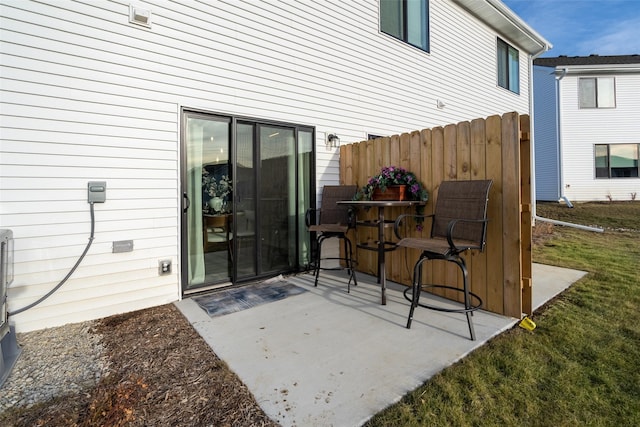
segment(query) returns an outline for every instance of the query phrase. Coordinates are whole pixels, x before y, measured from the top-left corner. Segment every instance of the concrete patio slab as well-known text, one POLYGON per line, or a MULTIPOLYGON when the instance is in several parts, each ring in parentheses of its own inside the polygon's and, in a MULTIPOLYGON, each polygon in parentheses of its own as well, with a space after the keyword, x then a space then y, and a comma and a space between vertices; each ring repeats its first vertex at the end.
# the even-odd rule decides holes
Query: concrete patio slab
POLYGON ((532 295, 533 299, 533 310, 536 310, 587 274, 585 271, 574 270, 555 266, 540 264, 533 264, 533 269, 532 273, 533 279, 532 295))
MULTIPOLYGON (((359 285, 347 293, 346 272, 323 272, 319 286, 313 287, 313 275, 307 274, 286 278, 290 282, 309 290, 302 294, 228 315, 212 318, 191 299, 184 299, 176 304, 217 355, 224 360, 249 388, 267 415, 284 426, 359 426, 375 414, 398 400, 444 368, 454 363, 495 336, 515 325, 519 320, 482 311, 475 312, 474 319, 477 341, 470 341, 465 316, 417 309, 411 330, 405 328, 408 305, 401 292, 405 287, 388 281, 387 306, 380 305, 380 289, 374 277, 358 274, 359 285)), ((566 288, 585 273, 555 267, 534 265, 534 302, 537 307, 566 288)))

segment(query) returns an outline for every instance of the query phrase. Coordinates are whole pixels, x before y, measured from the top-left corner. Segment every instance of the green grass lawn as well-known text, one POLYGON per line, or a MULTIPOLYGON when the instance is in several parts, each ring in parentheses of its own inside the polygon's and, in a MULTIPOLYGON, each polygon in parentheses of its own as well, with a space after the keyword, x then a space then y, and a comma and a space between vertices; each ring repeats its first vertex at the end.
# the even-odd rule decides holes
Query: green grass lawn
POLYGON ((537 327, 533 332, 516 327, 497 337, 458 363, 443 371, 399 402, 371 419, 367 426, 638 426, 640 422, 640 202, 578 204, 572 209, 560 204, 538 204, 537 216, 585 225, 595 225, 605 228, 604 234, 569 227, 553 226, 539 222, 534 233, 538 237, 534 246, 534 262, 583 270, 589 273, 565 292, 532 315, 537 327))

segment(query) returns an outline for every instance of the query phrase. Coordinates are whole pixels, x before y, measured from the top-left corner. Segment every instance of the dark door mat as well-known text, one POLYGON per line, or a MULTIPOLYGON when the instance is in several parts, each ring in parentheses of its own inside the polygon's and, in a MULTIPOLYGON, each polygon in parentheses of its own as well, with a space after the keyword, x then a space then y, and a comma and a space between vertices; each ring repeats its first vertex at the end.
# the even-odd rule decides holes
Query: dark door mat
POLYGON ((239 311, 271 302, 280 300, 290 296, 297 295, 307 290, 285 281, 281 280, 279 281, 266 281, 253 285, 249 285, 231 289, 224 290, 208 295, 194 298, 195 302, 212 317, 215 317, 239 311))

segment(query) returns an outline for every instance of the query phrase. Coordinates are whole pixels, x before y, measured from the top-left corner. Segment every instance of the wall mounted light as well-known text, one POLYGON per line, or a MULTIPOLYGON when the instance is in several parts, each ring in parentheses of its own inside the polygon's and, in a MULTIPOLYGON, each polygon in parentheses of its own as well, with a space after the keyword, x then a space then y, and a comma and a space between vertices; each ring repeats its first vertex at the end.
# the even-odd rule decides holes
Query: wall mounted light
POLYGON ((436 103, 438 109, 442 109, 447 105, 444 102, 438 99, 436 102, 436 103))
POLYGON ((135 24, 150 28, 151 26, 151 10, 142 8, 138 6, 131 4, 129 6, 129 22, 135 24))
POLYGON ((340 143, 340 139, 337 134, 333 133, 328 133, 326 139, 326 148, 329 149, 339 147, 340 143))

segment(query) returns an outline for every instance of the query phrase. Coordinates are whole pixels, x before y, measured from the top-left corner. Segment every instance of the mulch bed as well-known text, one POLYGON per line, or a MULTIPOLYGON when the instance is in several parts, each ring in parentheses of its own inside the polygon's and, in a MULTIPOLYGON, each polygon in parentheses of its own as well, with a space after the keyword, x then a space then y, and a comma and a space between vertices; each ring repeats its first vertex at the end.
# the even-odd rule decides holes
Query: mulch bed
POLYGON ((0 424, 10 426, 245 426, 278 426, 264 414, 247 388, 233 372, 216 355, 172 303, 161 306, 106 318, 96 322, 95 331, 102 335, 109 362, 109 373, 94 387, 80 394, 63 396, 28 408, 5 411, 0 418, 0 424))

